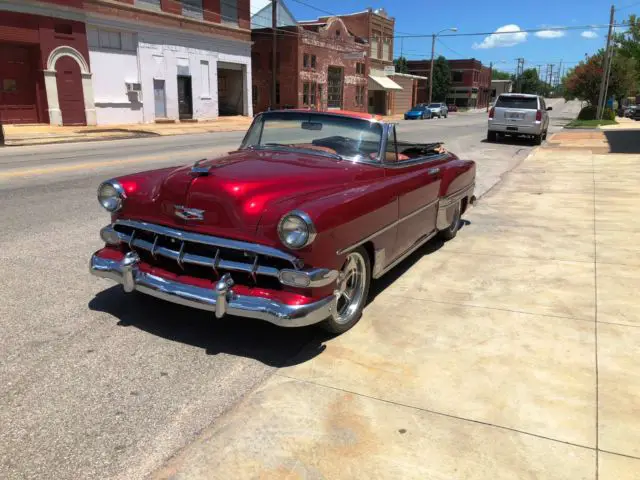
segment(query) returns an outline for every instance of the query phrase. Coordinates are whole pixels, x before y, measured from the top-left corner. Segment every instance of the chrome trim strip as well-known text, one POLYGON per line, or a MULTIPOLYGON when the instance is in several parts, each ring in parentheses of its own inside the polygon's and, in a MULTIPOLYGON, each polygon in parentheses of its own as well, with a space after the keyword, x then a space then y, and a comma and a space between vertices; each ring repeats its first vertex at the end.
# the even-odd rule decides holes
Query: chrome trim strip
POLYGON ((387 168, 397 169, 402 168, 423 164, 438 160, 441 160, 448 156, 448 153, 443 153, 441 154, 437 154, 433 156, 426 156, 418 157, 411 159, 393 163, 386 163, 383 165, 387 168))
POLYGON ((414 252, 425 243, 432 239, 437 233, 436 229, 422 239, 417 241, 415 244, 389 264, 380 271, 372 276, 375 279, 379 278, 397 265, 407 257, 414 252))
POLYGON ((183 241, 188 241, 217 247, 226 248, 243 251, 249 251, 257 254, 285 260, 290 262, 296 267, 299 263, 297 257, 277 249, 259 244, 240 241, 189 232, 140 221, 121 219, 117 219, 115 224, 148 231, 149 232, 174 238, 183 241))
POLYGON ((402 218, 395 221, 361 240, 345 248, 341 249, 336 252, 339 256, 340 255, 344 254, 363 244, 381 234, 396 226, 406 220, 411 218, 416 215, 431 207, 439 202, 439 199, 436 199, 428 204, 415 210, 409 214, 402 218))
POLYGON ((469 193, 474 191, 475 187, 475 182, 471 184, 443 197, 442 196, 440 208, 444 208, 448 207, 451 203, 455 203, 465 197, 470 196, 469 193))
POLYGON ((221 316, 226 314, 263 320, 282 327, 300 327, 318 323, 331 316, 336 298, 332 295, 310 304, 293 306, 270 299, 261 297, 235 294, 232 289, 231 277, 225 277, 224 285, 218 283, 217 288, 208 289, 185 284, 140 271, 134 258, 135 252, 129 252, 121 262, 100 257, 94 254, 90 263, 90 273, 96 276, 109 279, 121 284, 131 281, 126 287, 171 302, 216 313, 221 316), (219 296, 224 294, 224 299, 219 296))

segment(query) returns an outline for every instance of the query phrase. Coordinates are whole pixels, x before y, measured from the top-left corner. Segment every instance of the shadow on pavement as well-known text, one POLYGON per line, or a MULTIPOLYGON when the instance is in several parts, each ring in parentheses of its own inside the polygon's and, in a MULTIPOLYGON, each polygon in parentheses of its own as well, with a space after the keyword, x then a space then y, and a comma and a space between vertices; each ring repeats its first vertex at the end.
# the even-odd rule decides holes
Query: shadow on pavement
POLYGON ((150 334, 173 341, 201 348, 209 355, 225 354, 252 358, 272 367, 282 367, 304 362, 318 355, 326 348, 323 344, 329 337, 317 328, 312 327, 298 328, 280 328, 265 322, 230 316, 220 320, 216 319, 213 313, 185 307, 141 294, 125 294, 118 284, 97 294, 88 304, 90 310, 108 313, 118 319, 118 325, 124 327, 134 327, 150 334))
MULTIPOLYGON (((125 294, 119 284, 98 293, 88 304, 90 310, 108 313, 118 319, 118 325, 124 327, 132 326, 150 334, 203 349, 209 355, 225 354, 253 358, 267 365, 277 368, 300 364, 314 358, 326 349, 325 343, 335 337, 315 326, 300 328, 281 328, 262 321, 230 316, 218 321, 212 313, 167 302, 142 294, 125 294)), ((367 305, 424 256, 434 253, 444 245, 443 241, 436 237, 418 249, 380 279, 372 282, 367 305)), ((467 220, 462 220, 460 229, 471 223, 467 220)))
POLYGON ((610 153, 635 154, 640 153, 640 130, 604 130, 604 134, 609 144, 610 153))

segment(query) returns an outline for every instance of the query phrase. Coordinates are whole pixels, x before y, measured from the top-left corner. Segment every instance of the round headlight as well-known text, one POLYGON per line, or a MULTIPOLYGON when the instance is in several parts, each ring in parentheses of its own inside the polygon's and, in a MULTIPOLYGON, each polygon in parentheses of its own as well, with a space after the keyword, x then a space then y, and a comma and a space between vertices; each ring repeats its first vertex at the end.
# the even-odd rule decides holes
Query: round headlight
POLYGON ((312 222, 310 218, 306 213, 298 211, 292 211, 281 218, 278 228, 278 233, 283 244, 289 248, 296 249, 302 248, 312 243, 315 238, 316 233, 312 222))
POLYGON ((98 189, 98 200, 102 207, 110 212, 114 212, 120 209, 122 206, 125 196, 123 187, 117 182, 113 181, 107 181, 100 185, 98 189))

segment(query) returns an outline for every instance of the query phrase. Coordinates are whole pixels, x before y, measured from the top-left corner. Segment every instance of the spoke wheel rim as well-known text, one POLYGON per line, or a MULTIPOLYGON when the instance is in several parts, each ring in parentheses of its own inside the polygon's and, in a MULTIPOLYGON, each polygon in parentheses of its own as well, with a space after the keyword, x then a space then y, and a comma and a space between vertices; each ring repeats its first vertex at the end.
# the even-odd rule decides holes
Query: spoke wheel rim
POLYGON ((360 253, 354 252, 348 255, 340 272, 335 293, 336 300, 333 317, 337 324, 345 324, 350 322, 357 314, 364 300, 364 294, 366 286, 366 266, 365 261, 360 253))

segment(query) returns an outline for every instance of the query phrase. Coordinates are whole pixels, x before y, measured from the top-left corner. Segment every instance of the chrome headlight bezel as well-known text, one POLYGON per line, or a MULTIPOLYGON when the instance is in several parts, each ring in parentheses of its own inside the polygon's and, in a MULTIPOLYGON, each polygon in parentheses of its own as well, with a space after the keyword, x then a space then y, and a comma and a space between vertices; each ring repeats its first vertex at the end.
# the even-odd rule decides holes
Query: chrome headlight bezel
POLYGON ((109 180, 100 184, 97 191, 97 196, 99 204, 106 210, 111 213, 116 212, 122 208, 126 195, 125 191, 122 185, 117 180, 109 180), (105 195, 103 190, 107 189, 112 189, 113 194, 109 195, 105 195), (105 204, 101 197, 114 200, 109 204, 105 204))
POLYGON ((282 216, 277 226, 278 235, 281 241, 287 248, 296 250, 304 248, 312 243, 316 239, 317 232, 313 223, 309 215, 305 212, 298 210, 293 210, 282 216), (305 230, 302 234, 301 241, 293 242, 287 241, 291 239, 290 234, 292 230, 286 231, 288 220, 290 220, 300 226, 304 226, 305 230))

